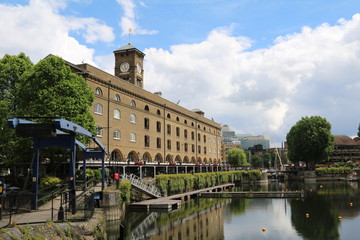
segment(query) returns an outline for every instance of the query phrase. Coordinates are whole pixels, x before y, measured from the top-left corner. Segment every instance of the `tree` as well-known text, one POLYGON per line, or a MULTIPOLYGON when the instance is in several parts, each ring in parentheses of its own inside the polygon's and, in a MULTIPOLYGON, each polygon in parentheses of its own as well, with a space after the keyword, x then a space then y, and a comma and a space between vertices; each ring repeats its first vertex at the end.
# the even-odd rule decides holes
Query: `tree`
POLYGON ((92 92, 82 77, 74 73, 72 73, 70 67, 65 65, 65 61, 58 57, 54 56, 50 56, 38 62, 32 70, 26 73, 26 80, 22 81, 18 91, 17 98, 19 105, 19 112, 24 116, 59 117, 64 118, 78 124, 91 132, 95 133, 95 122, 89 110, 92 105, 94 97, 92 92))
POLYGON ((7 119, 16 115, 17 113, 17 105, 16 98, 19 85, 21 82, 25 72, 33 68, 33 64, 30 60, 24 53, 20 53, 18 56, 5 55, 0 61, 0 128, 1 132, 0 137, 0 162, 4 164, 8 164, 21 161, 24 157, 30 153, 30 147, 26 151, 22 146, 32 144, 28 139, 20 138, 16 136, 14 131, 7 126, 7 119))
POLYGON ((233 148, 228 150, 227 157, 228 161, 231 166, 237 168, 235 167, 244 166, 249 166, 249 163, 247 162, 247 158, 245 153, 244 150, 236 148, 233 148))
POLYGON ((313 166, 317 163, 327 159, 333 150, 334 138, 331 132, 331 125, 326 119, 319 116, 314 116, 310 117, 304 117, 293 126, 290 130, 286 137, 288 146, 288 156, 291 161, 296 162, 302 161, 307 163, 313 166))
MULTIPOLYGON (((0 59, 0 125, 1 130, 0 139, 0 160, 9 166, 13 166, 17 163, 24 163, 29 164, 32 159, 32 139, 17 137, 13 129, 8 128, 7 123, 7 118, 16 116, 41 117, 60 117, 76 123, 95 134, 95 122, 89 110, 92 105, 93 99, 93 93, 82 77, 72 72, 63 59, 53 56, 47 57, 34 65, 26 55, 22 53, 16 56, 5 55, 3 59, 0 59)), ((59 153, 55 148, 49 151, 57 155, 58 159, 69 156, 63 151, 59 153)), ((52 119, 33 119, 38 122, 52 121, 52 119)))

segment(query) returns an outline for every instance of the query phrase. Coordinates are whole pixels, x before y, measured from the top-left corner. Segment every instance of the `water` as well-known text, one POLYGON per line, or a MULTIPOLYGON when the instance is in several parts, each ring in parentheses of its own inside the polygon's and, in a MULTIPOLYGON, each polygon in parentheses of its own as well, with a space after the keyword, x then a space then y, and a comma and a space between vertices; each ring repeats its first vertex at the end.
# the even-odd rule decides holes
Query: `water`
MULTIPOLYGON (((127 212, 123 222, 125 233, 124 239, 162 239, 166 240, 195 239, 213 240, 264 239, 317 239, 321 240, 338 239, 360 239, 360 194, 358 184, 353 182, 320 183, 312 184, 288 184, 273 182, 268 185, 245 185, 235 190, 240 191, 252 190, 254 191, 295 190, 305 189, 306 197, 302 199, 195 199, 183 205, 181 209, 170 213, 146 212, 127 212)), ((119 221, 112 221, 108 230, 110 239, 119 239, 119 221)))

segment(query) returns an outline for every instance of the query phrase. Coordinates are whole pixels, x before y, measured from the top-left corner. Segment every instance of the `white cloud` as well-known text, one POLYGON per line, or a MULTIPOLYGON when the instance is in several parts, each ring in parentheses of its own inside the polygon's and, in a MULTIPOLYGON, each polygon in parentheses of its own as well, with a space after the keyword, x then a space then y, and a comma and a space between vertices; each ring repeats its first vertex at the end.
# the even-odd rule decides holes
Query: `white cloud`
MULTIPOLYGON (((135 3, 131 0, 117 0, 118 4, 122 7, 124 11, 124 15, 121 19, 119 25, 121 27, 123 36, 129 34, 129 29, 133 34, 148 35, 156 34, 159 32, 156 30, 148 30, 144 29, 140 26, 138 24, 136 21, 135 9, 136 7, 135 3)), ((144 7, 145 6, 143 2, 140 2, 140 6, 144 7)))
POLYGON ((191 109, 196 107, 202 109, 208 117, 212 117, 218 122, 230 125, 232 129, 245 133, 261 134, 265 133, 273 135, 279 141, 285 141, 285 136, 291 126, 303 116, 319 115, 328 119, 333 126, 333 133, 352 135, 356 133, 360 117, 360 112, 353 108, 359 100, 360 85, 358 79, 360 72, 360 14, 355 14, 351 20, 341 20, 334 26, 323 24, 315 28, 304 27, 301 32, 277 38, 272 47, 252 51, 248 50, 251 45, 251 40, 243 37, 237 37, 232 35, 231 29, 221 28, 213 30, 204 41, 196 44, 185 44, 172 46, 170 51, 152 48, 146 49, 145 82, 146 88, 152 91, 162 90, 164 97, 175 102, 180 99, 183 106, 191 109))
POLYGON ((66 7, 66 1, 59 1, 53 0, 49 1, 43 0, 30 0, 28 5, 10 5, 0 4, 0 20, 3 24, 0 25, 1 38, 0 45, 0 56, 7 54, 17 54, 20 52, 24 52, 31 57, 32 61, 36 62, 51 53, 60 56, 69 61, 77 63, 83 61, 93 63, 94 50, 82 44, 68 33, 73 32, 83 36, 86 42, 93 43, 100 41, 110 42, 115 38, 111 28, 93 18, 66 18, 57 12, 66 7))

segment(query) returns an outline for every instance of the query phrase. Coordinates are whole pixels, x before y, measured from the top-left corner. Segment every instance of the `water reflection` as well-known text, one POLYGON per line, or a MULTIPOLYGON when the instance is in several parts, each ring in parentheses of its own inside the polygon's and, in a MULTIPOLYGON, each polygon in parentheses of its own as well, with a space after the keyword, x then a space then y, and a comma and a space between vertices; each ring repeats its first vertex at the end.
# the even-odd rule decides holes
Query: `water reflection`
MULTIPOLYGON (((267 185, 243 185, 236 191, 264 191, 297 190, 305 190, 306 194, 305 199, 195 199, 183 205, 181 209, 170 213, 142 212, 127 212, 122 224, 124 225, 125 233, 124 239, 163 239, 167 240, 196 239, 287 239, 355 239, 360 235, 360 219, 359 215, 360 209, 360 198, 358 184, 345 182, 308 184, 297 183, 289 184, 272 182, 267 185)), ((109 239, 119 239, 119 221, 109 229, 109 239)))

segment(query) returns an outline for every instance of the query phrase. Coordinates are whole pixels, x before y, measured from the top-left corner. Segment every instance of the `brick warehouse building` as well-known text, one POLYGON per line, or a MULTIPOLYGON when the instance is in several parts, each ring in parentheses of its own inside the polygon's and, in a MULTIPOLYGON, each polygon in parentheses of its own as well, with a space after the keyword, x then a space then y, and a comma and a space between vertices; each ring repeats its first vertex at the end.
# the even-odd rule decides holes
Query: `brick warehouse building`
POLYGON ((214 164, 222 163, 221 150, 221 125, 206 118, 201 110, 195 110, 191 111, 162 98, 160 92, 151 93, 143 89, 144 74, 143 63, 145 54, 129 44, 115 51, 115 76, 88 64, 77 64, 67 63, 75 73, 82 75, 94 93, 95 99, 91 110, 97 126, 97 136, 109 151, 111 155, 111 162, 132 164, 145 163, 172 163, 183 164, 187 163, 214 164))

